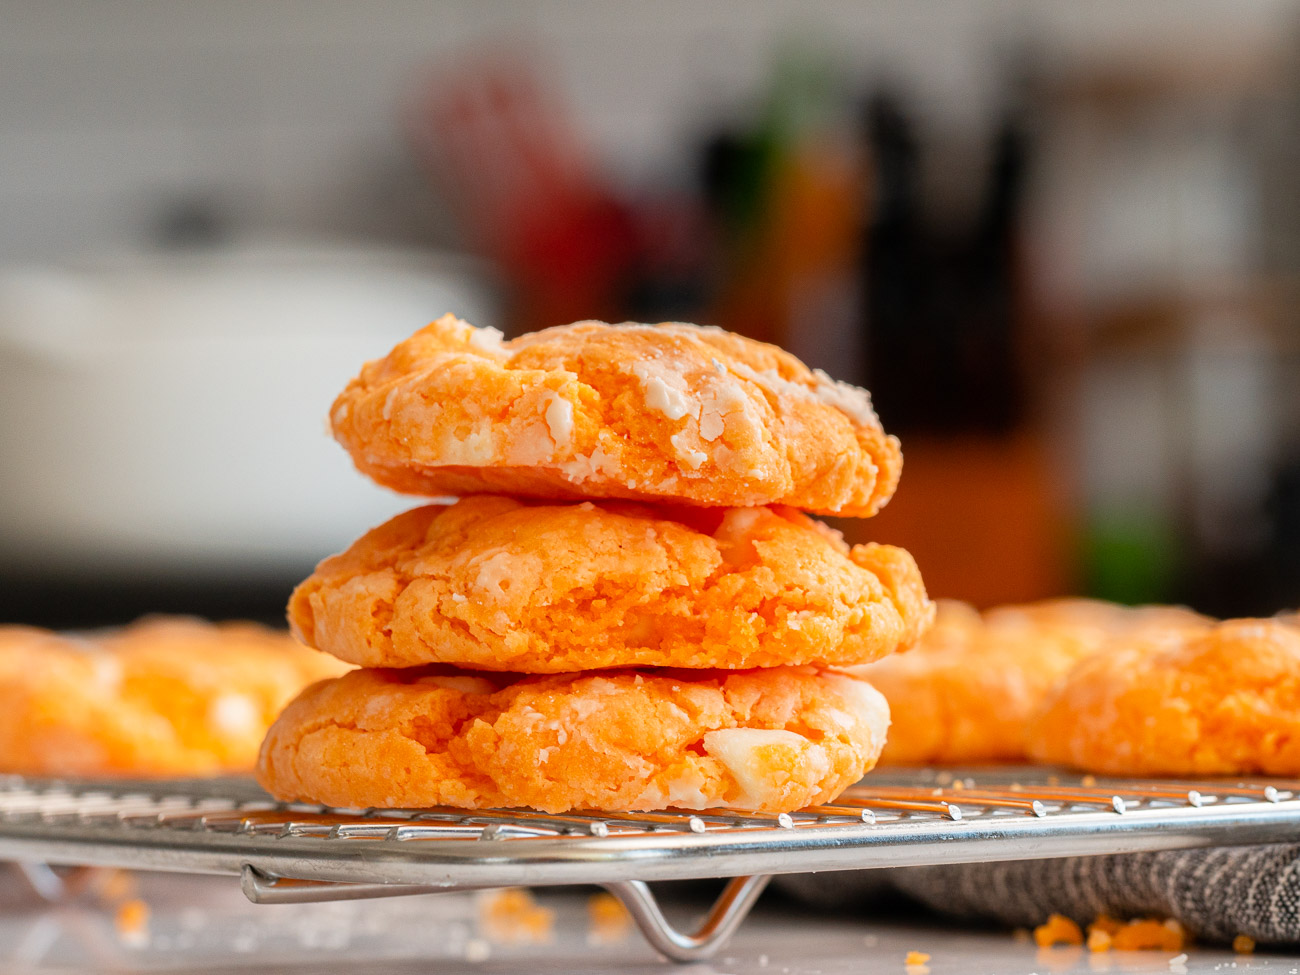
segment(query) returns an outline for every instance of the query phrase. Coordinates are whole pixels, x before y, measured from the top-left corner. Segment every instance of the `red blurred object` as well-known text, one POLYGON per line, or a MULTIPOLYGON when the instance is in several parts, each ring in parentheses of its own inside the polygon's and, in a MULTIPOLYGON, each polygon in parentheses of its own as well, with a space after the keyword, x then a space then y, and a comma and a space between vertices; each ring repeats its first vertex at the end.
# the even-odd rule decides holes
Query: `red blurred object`
POLYGON ((420 160, 447 194, 473 244, 500 265, 515 288, 515 307, 511 316, 512 331, 519 332, 591 317, 617 317, 622 305, 622 292, 639 252, 635 222, 629 210, 596 175, 596 167, 580 143, 568 113, 543 87, 528 57, 493 55, 468 60, 429 79, 410 108, 407 128, 420 160))

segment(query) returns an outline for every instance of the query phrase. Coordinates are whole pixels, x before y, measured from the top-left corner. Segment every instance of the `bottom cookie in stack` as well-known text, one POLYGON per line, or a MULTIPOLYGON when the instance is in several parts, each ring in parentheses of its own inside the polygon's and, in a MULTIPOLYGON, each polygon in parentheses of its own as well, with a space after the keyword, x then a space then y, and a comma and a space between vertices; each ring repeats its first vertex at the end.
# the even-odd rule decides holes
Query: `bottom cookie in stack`
POLYGON ((554 813, 575 809, 632 811, 672 807, 694 809, 718 807, 775 813, 831 800, 875 765, 889 725, 888 704, 867 682, 841 673, 807 666, 740 671, 625 670, 540 676, 474 673, 438 666, 360 670, 314 685, 293 702, 271 728, 261 752, 257 779, 273 795, 349 807, 530 807, 554 813))

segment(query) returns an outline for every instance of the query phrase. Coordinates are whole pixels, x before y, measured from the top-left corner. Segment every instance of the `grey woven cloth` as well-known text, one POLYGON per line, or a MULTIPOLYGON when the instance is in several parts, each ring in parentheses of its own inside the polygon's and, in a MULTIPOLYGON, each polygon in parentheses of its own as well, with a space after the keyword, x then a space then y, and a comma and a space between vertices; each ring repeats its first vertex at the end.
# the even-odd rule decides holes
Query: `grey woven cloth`
POLYGON ((938 912, 960 919, 1000 922, 1010 926, 1032 926, 1043 922, 1049 913, 1060 913, 1085 924, 1102 912, 1121 918, 1150 915, 1175 918, 1203 941, 1227 941, 1242 933, 1262 944, 1300 945, 1300 843, 995 863, 985 863, 783 877, 780 885, 793 895, 821 907, 859 908, 901 891, 938 912))

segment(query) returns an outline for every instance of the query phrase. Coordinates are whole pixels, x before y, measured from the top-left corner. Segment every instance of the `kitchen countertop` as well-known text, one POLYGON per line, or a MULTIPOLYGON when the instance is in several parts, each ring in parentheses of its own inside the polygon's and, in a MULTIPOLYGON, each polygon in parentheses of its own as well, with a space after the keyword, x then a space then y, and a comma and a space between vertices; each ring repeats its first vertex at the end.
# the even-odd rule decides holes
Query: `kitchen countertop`
MULTIPOLYGON (((1168 952, 1114 952, 1094 955, 1078 948, 1039 949, 1006 931, 962 928, 929 919, 830 916, 806 910, 775 895, 766 896, 727 948, 711 961, 677 966, 660 960, 633 929, 618 937, 593 938, 587 913, 590 890, 568 889, 538 893, 538 904, 553 912, 554 921, 541 942, 493 932, 485 908, 494 894, 455 894, 309 905, 257 906, 245 901, 232 879, 106 873, 71 903, 53 906, 36 903, 7 872, 0 881, 0 973, 220 971, 256 970, 325 973, 593 973, 665 971, 693 975, 831 975, 880 971, 911 975, 1060 975, 1066 973, 1182 972, 1239 975, 1256 971, 1300 975, 1300 953, 1237 955, 1223 949, 1191 947, 1181 967, 1168 952), (905 966, 904 959, 912 949, 931 955, 927 968, 905 966)), ((680 924, 706 902, 687 899, 669 910, 680 924)))

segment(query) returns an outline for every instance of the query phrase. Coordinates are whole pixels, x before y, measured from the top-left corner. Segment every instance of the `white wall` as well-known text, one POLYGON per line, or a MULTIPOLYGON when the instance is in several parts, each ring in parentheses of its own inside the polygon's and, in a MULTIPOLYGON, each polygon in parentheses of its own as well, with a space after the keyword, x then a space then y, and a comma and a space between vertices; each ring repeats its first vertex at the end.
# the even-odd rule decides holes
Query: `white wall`
POLYGON ((767 73, 771 51, 783 37, 823 38, 865 78, 899 78, 938 116, 959 124, 981 116, 994 93, 1004 56, 1026 38, 1036 38, 1057 58, 1092 57, 1104 51, 1185 48, 1290 37, 1295 0, 1108 0, 1084 3, 1019 0, 749 0, 610 3, 597 0, 553 0, 524 4, 488 0, 321 2, 302 0, 83 0, 0 0, 0 261, 41 259, 145 241, 164 198, 214 194, 241 229, 385 236, 428 242, 446 228, 406 153, 395 118, 400 96, 425 66, 479 41, 504 35, 532 43, 554 66, 593 143, 626 178, 643 179, 679 163, 683 141, 709 114, 750 97, 767 73))

